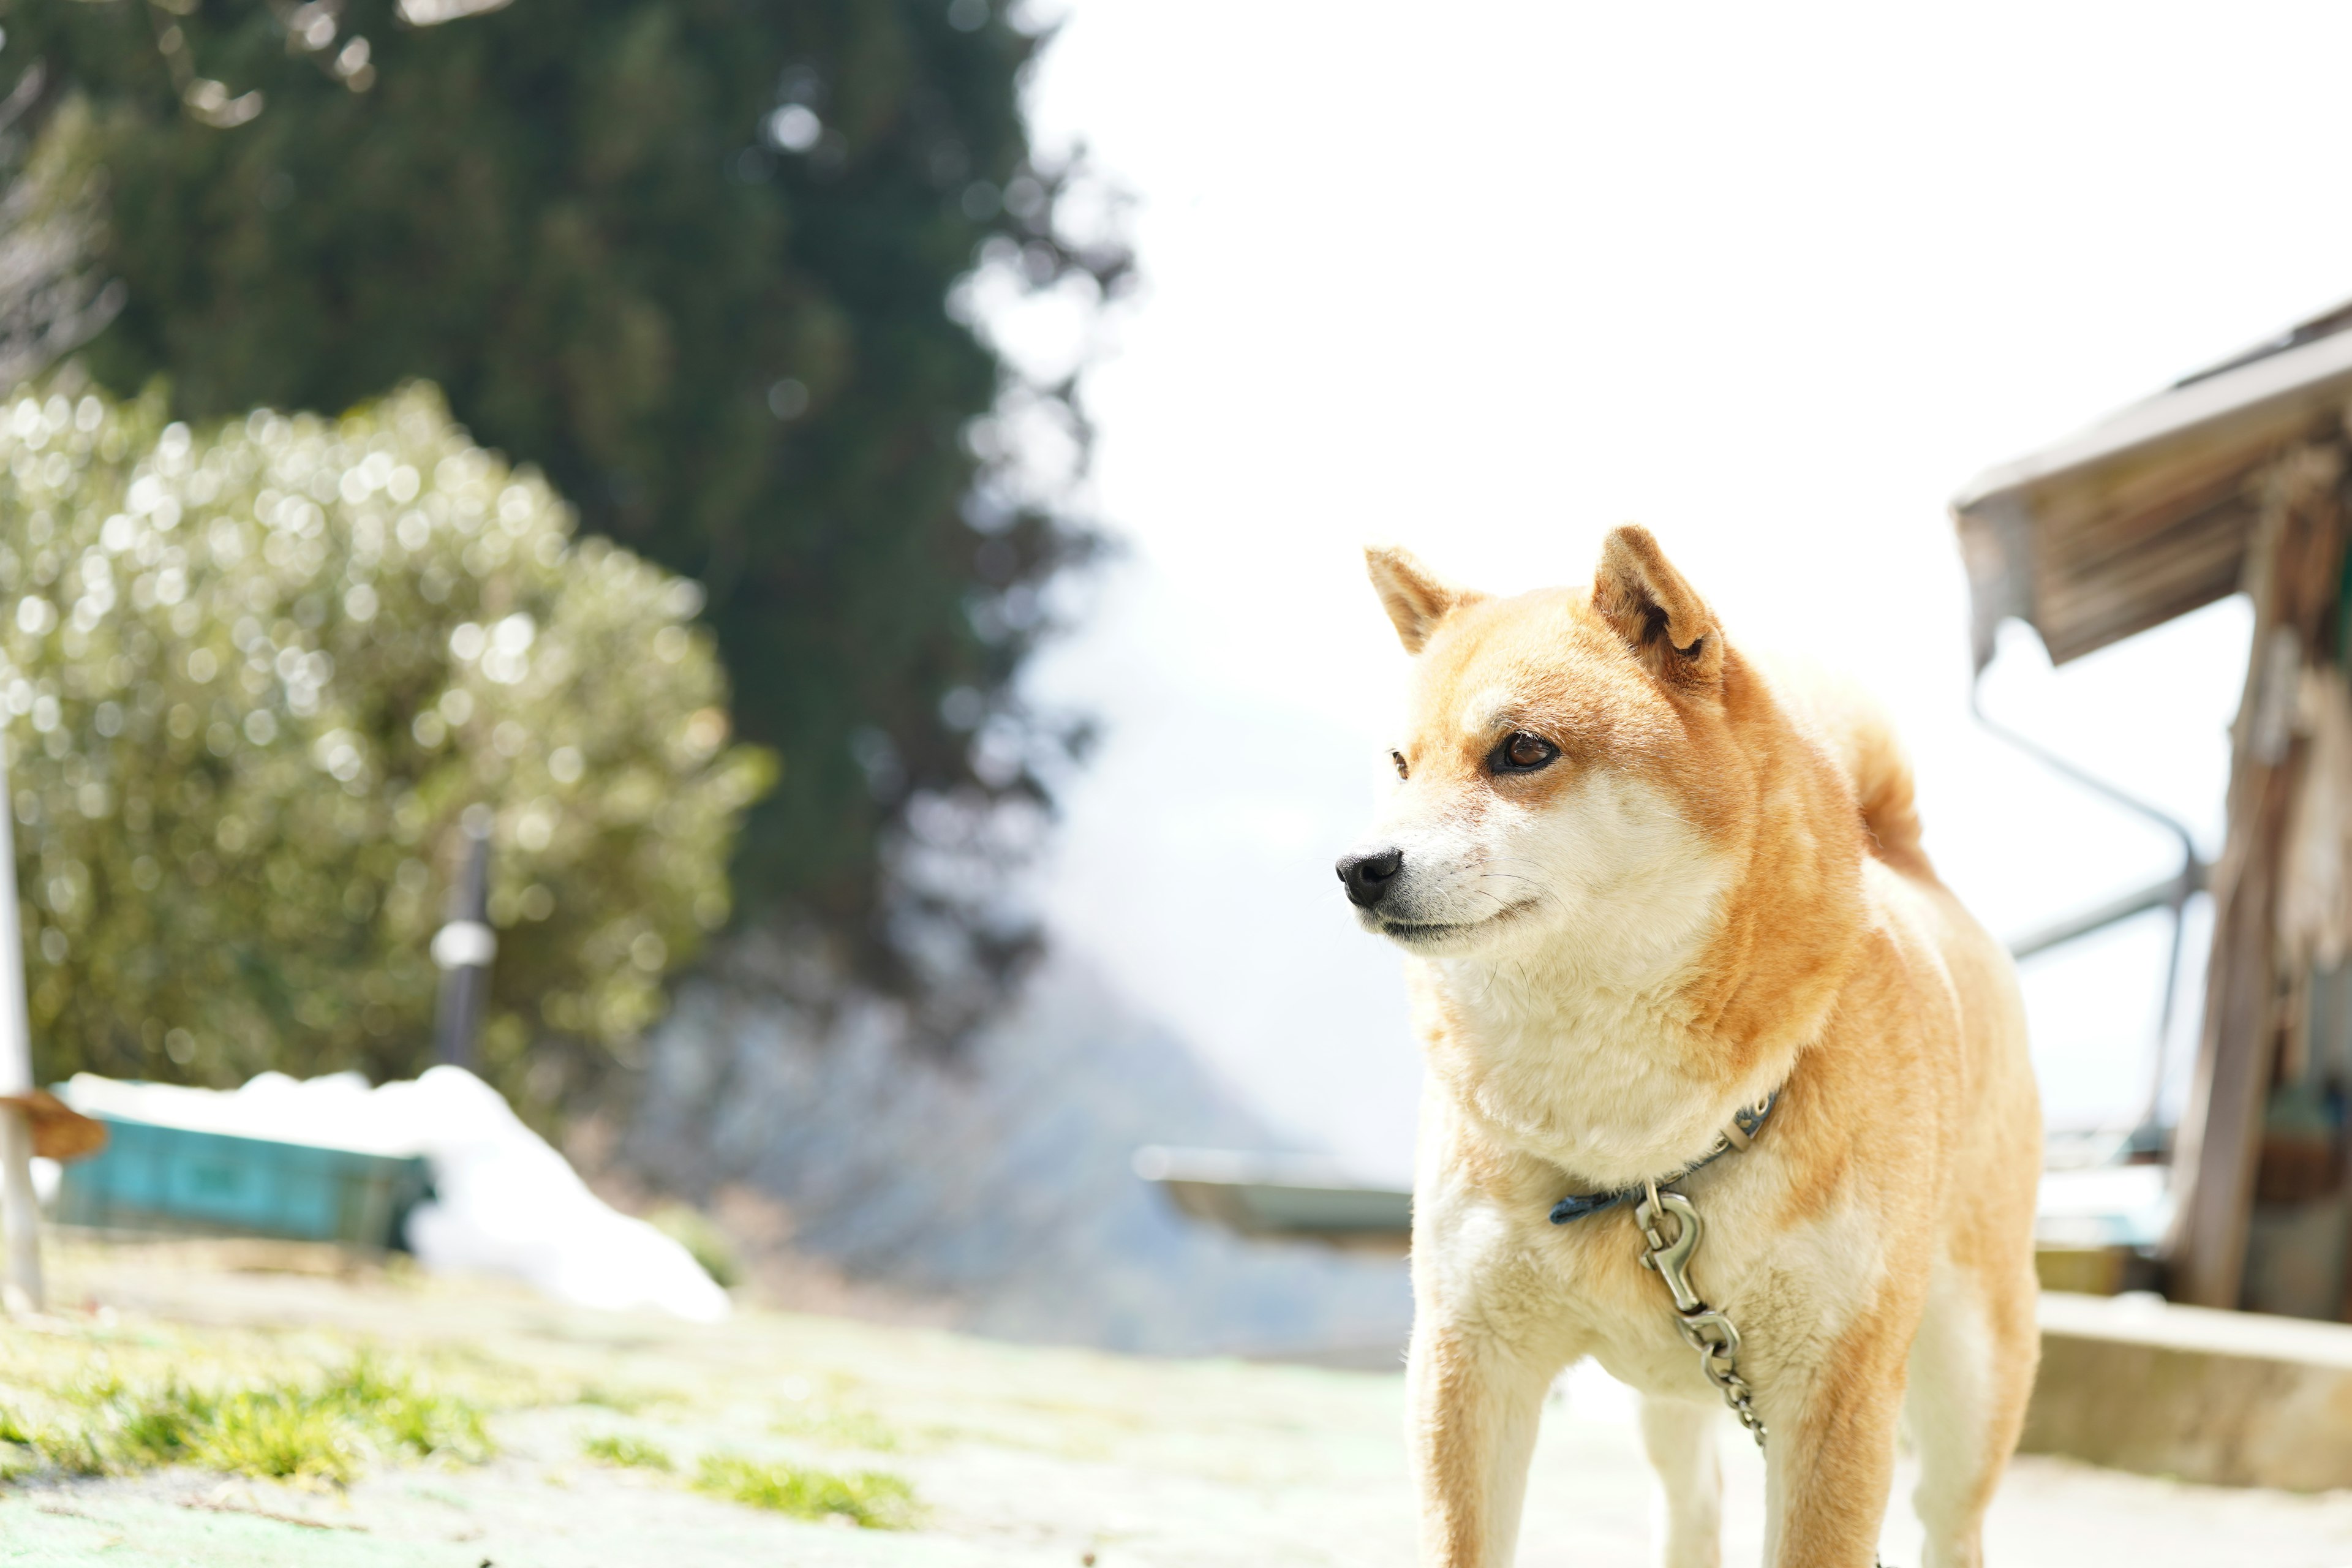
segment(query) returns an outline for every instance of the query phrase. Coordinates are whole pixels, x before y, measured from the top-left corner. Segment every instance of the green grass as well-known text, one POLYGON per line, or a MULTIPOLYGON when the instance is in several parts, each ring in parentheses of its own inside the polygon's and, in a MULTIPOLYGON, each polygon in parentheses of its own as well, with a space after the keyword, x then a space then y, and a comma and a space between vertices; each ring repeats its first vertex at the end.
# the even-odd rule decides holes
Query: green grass
POLYGON ((687 1403, 686 1395, 670 1389, 629 1387, 591 1382, 570 1392, 568 1398, 560 1402, 608 1408, 626 1415, 656 1405, 687 1403))
POLYGON ((336 1363, 289 1370, 282 1360, 249 1368, 197 1354, 141 1356, 134 1348, 69 1342, 41 1356, 11 1355, 0 1368, 0 1478, 51 1469, 79 1474, 126 1473, 174 1464, 302 1483, 348 1483, 370 1460, 433 1458, 478 1463, 492 1451, 479 1405, 363 1352, 336 1363))
POLYGON ((588 1458, 600 1463, 618 1467, 669 1471, 676 1468, 667 1451, 651 1441, 622 1434, 609 1434, 586 1438, 582 1444, 582 1452, 588 1458))
POLYGON ((772 1425, 772 1430, 780 1435, 805 1437, 829 1446, 891 1452, 901 1446, 898 1434, 872 1412, 837 1407, 788 1408, 772 1425))
POLYGON ((780 1463, 762 1463, 736 1455, 718 1454, 704 1457, 693 1485, 698 1490, 751 1506, 776 1510, 800 1519, 845 1518, 864 1529, 903 1529, 911 1524, 917 1509, 912 1487, 901 1477, 872 1471, 838 1474, 780 1463))

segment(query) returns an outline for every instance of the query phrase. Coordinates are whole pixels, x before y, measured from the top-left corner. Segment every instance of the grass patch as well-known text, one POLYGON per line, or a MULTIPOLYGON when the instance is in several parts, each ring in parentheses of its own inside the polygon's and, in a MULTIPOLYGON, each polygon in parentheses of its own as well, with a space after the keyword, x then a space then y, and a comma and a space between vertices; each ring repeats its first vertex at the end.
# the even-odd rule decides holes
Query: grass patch
POLYGON ((592 1460, 610 1466, 669 1471, 676 1468, 667 1451, 651 1441, 622 1434, 610 1434, 589 1437, 582 1442, 582 1453, 592 1460))
POLYGON ((834 1371, 818 1376, 797 1373, 783 1378, 776 1388, 784 1401, 769 1429, 779 1435, 814 1440, 833 1447, 892 1452, 901 1446, 900 1435, 875 1414, 850 1402, 858 1382, 834 1371))
POLYGON ((340 1484, 352 1480, 370 1460, 438 1458, 478 1463, 492 1451, 478 1405, 364 1352, 338 1363, 289 1370, 283 1355, 249 1366, 175 1346, 163 1351, 70 1342, 41 1347, 47 1354, 12 1354, 0 1363, 0 1478, 51 1469, 81 1474, 124 1473, 176 1464, 300 1483, 340 1484))
POLYGON ((592 1383, 581 1386, 563 1402, 610 1409, 624 1415, 632 1415, 655 1405, 680 1405, 688 1402, 686 1395, 674 1390, 655 1388, 638 1388, 592 1383))
POLYGON ((899 1476, 870 1471, 838 1474, 780 1463, 761 1463, 740 1456, 720 1454, 704 1457, 694 1482, 695 1489, 738 1502, 809 1520, 845 1519, 864 1529, 898 1529, 910 1526, 917 1510, 912 1487, 899 1476))
POLYGON ((803 1437, 831 1446, 878 1451, 893 1451, 900 1447, 900 1437, 895 1430, 871 1412, 834 1407, 788 1409, 772 1423, 771 1429, 779 1435, 803 1437))

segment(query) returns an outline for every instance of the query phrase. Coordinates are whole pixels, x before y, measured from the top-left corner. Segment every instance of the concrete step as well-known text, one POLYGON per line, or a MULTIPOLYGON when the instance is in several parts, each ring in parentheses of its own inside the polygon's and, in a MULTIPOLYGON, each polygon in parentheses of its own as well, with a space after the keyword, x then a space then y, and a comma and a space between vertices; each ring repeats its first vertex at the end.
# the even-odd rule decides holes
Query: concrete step
POLYGON ((2021 1451, 2069 1456, 2104 1466, 2209 1484, 2312 1491, 2352 1488, 2352 1325, 2179 1306, 2139 1292, 2109 1298, 2050 1291, 2042 1297, 2042 1358, 2021 1451))

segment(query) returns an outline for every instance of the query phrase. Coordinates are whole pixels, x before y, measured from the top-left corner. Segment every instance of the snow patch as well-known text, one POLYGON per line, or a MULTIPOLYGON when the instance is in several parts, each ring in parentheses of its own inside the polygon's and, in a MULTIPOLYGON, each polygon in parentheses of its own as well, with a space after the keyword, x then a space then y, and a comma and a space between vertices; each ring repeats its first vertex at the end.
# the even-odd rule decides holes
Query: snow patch
POLYGON ((693 1321, 715 1321, 728 1315, 729 1299, 681 1245, 641 1220, 621 1214, 598 1199, 558 1152, 525 1125, 496 1090, 463 1068, 439 1065, 419 1078, 373 1088, 355 1071, 302 1080, 267 1071, 233 1092, 75 1076, 62 1096, 79 1111, 191 1130, 393 1156, 422 1155, 431 1166, 436 1196, 410 1213, 405 1237, 421 1264, 433 1272, 489 1274, 517 1279, 556 1299, 604 1310, 654 1308, 693 1321))

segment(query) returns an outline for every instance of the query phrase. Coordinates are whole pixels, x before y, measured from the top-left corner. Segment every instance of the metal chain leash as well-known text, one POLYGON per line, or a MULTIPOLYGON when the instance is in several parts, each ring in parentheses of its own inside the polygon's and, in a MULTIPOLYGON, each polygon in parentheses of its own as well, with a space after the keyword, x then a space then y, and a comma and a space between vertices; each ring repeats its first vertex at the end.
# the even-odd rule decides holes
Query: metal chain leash
POLYGON ((1724 1313, 1709 1306, 1695 1290, 1687 1272, 1703 1231, 1695 1206, 1681 1194, 1660 1191, 1656 1181, 1649 1181, 1635 1211, 1635 1220, 1645 1245, 1640 1262, 1659 1275, 1672 1296, 1677 1328, 1685 1341, 1700 1355, 1702 1371, 1762 1452, 1767 1443, 1767 1427, 1753 1405, 1754 1390, 1738 1371, 1741 1343, 1738 1330, 1724 1313), (1671 1215, 1678 1226, 1671 1239, 1661 1233, 1661 1220, 1671 1215))
POLYGON ((1753 1390, 1738 1369, 1741 1347, 1739 1332, 1725 1314, 1708 1306, 1691 1285, 1687 1268, 1701 1238, 1702 1227, 1694 1205, 1681 1194, 1660 1192, 1654 1181, 1647 1183, 1634 1216, 1646 1245, 1640 1261, 1659 1275, 1671 1293, 1680 1335, 1700 1356, 1702 1371, 1762 1451, 1768 1430, 1753 1405, 1753 1390), (1660 1220, 1670 1214, 1679 1224, 1671 1240, 1660 1233, 1660 1220))

